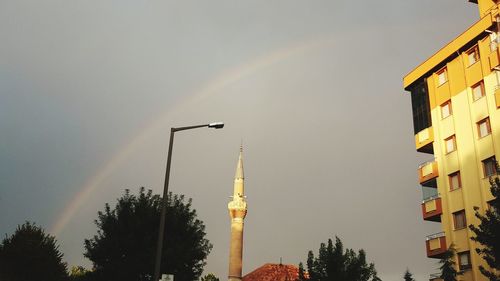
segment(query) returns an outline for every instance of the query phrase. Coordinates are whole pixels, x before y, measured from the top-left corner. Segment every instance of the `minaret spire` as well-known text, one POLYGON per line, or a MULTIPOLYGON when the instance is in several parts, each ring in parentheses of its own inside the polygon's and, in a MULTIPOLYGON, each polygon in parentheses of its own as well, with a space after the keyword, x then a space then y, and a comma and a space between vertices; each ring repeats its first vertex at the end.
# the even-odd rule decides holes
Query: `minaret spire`
POLYGON ((244 179, 243 158, 243 147, 241 146, 235 174, 234 183, 234 190, 233 197, 242 196, 244 196, 244 179))
POLYGON ((242 279, 242 264, 243 242, 243 233, 244 221, 247 211, 247 205, 244 193, 244 183, 243 160, 243 145, 240 146, 240 151, 235 174, 232 200, 228 204, 228 208, 231 219, 231 238, 230 245, 229 268, 229 272, 228 277, 229 281, 238 281, 242 279))

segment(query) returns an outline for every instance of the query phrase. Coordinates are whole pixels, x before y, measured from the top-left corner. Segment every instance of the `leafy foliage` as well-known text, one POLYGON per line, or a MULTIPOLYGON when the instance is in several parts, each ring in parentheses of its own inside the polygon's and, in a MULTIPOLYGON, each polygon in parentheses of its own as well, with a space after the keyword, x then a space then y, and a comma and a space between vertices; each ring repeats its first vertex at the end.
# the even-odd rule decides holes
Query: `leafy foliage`
POLYGON ((366 262, 366 254, 364 250, 359 250, 358 253, 351 249, 344 250, 343 244, 337 236, 336 239, 335 246, 330 238, 327 244, 323 243, 320 244, 319 253, 316 259, 312 251, 308 251, 307 266, 310 281, 331 281, 335 280, 352 281, 369 281, 367 280, 377 281, 381 280, 377 276, 374 264, 366 262))
POLYGON ((404 277, 403 277, 405 281, 415 281, 415 278, 414 280, 412 273, 408 270, 410 269, 406 269, 405 274, 404 272, 404 277))
POLYGON ((440 268, 441 272, 441 278, 445 281, 457 281, 457 276, 461 275, 462 273, 456 270, 455 265, 455 257, 456 251, 453 244, 450 245, 450 246, 444 254, 442 259, 441 259, 439 263, 441 264, 440 268))
POLYGON ((218 277, 217 277, 212 273, 210 273, 201 278, 201 281, 220 281, 218 277))
MULTIPOLYGON (((85 240, 85 256, 93 262, 93 269, 96 280, 115 280, 126 281, 151 280, 154 267, 155 251, 157 243, 158 227, 163 199, 158 195, 153 195, 151 190, 146 191, 141 187, 138 196, 132 195, 129 190, 119 199, 113 211, 107 203, 103 212, 98 212, 98 218, 95 222, 98 228, 97 235, 90 239, 85 240)), ((196 211, 191 208, 191 198, 186 203, 183 195, 174 195, 170 193, 168 199, 166 221, 166 227, 160 272, 174 275, 176 281, 191 281, 199 278, 202 272, 205 261, 212 247, 207 239, 203 222, 197 219, 196 211)))
POLYGON ((491 207, 482 215, 476 210, 475 216, 480 220, 480 224, 478 226, 470 225, 469 228, 477 235, 471 239, 478 242, 484 247, 476 249, 476 252, 485 260, 489 267, 489 269, 482 266, 479 267, 480 271, 491 281, 496 281, 500 280, 500 199, 500 179, 497 175, 500 175, 500 166, 496 163, 497 176, 495 177, 490 178, 491 192, 495 199, 489 203, 491 207))
POLYGON ((303 281, 308 280, 306 276, 306 275, 303 263, 301 262, 300 261, 299 266, 298 279, 295 281, 303 281))
POLYGON ((70 270, 69 276, 69 280, 72 281, 87 281, 93 280, 92 276, 92 272, 88 270, 81 266, 73 266, 70 270))
POLYGON ((33 223, 27 222, 17 228, 13 235, 4 239, 0 245, 0 280, 5 281, 18 281, 33 280, 34 276, 38 281, 54 281, 67 280, 68 277, 66 264, 62 260, 63 254, 59 251, 58 246, 54 237, 45 233, 43 229, 33 223))

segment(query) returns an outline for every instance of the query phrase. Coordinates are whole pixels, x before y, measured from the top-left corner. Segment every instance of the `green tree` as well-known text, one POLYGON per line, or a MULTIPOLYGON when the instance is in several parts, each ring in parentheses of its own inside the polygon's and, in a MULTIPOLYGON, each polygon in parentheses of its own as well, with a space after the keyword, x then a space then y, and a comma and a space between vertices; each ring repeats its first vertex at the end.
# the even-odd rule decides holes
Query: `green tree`
POLYGON ((298 277, 296 281, 304 281, 308 280, 308 277, 307 279, 306 274, 303 263, 301 262, 300 261, 299 266, 298 277))
POLYGON ((210 273, 201 278, 201 281, 219 281, 219 278, 214 275, 213 273, 210 273))
POLYGON ((407 268, 404 274, 404 277, 403 277, 405 281, 415 281, 415 279, 414 279, 412 274, 409 270, 408 268, 407 268))
POLYGON ((351 249, 344 249, 343 244, 337 236, 335 245, 330 238, 327 244, 323 243, 320 244, 319 253, 316 259, 312 251, 308 251, 307 266, 310 281, 331 281, 335 280, 352 281, 381 281, 378 277, 373 263, 367 263, 365 251, 361 249, 357 253, 351 249))
POLYGON ((46 234, 42 228, 29 221, 18 227, 13 235, 4 239, 0 245, 0 280, 5 281, 24 281, 28 280, 49 281, 54 281, 67 280, 67 266, 62 260, 63 255, 59 250, 56 240, 53 236, 46 234))
MULTIPOLYGON (((107 203, 103 212, 98 212, 98 218, 95 222, 98 228, 97 235, 90 239, 85 239, 85 256, 93 262, 93 270, 96 280, 113 280, 128 281, 151 280, 154 267, 155 251, 157 243, 158 227, 162 203, 162 198, 158 195, 153 195, 151 190, 146 192, 142 186, 137 196, 133 195, 127 189, 113 210, 107 203)), ((170 193, 168 197, 165 237, 161 263, 161 272, 174 275, 176 281, 191 281, 199 278, 202 272, 205 261, 212 247, 205 237, 205 226, 197 217, 196 211, 192 207, 190 198, 186 203, 183 195, 174 195, 170 193)))
POLYGON ((455 265, 455 255, 456 251, 453 244, 450 245, 450 246, 444 254, 442 258, 439 263, 441 264, 440 268, 441 272, 441 278, 445 281, 457 281, 457 276, 461 275, 462 273, 456 270, 455 265))
POLYGON ((479 214, 478 209, 476 208, 475 216, 480 220, 480 224, 478 226, 470 225, 469 228, 477 235, 471 239, 478 242, 482 245, 482 248, 477 248, 476 252, 485 260, 489 267, 488 269, 482 266, 479 266, 480 271, 491 281, 496 281, 500 280, 500 212, 499 214, 500 206, 500 178, 497 176, 500 175, 500 167, 497 161, 496 165, 497 177, 490 177, 491 192, 494 197, 493 201, 489 202, 491 207, 486 211, 484 215, 479 214))

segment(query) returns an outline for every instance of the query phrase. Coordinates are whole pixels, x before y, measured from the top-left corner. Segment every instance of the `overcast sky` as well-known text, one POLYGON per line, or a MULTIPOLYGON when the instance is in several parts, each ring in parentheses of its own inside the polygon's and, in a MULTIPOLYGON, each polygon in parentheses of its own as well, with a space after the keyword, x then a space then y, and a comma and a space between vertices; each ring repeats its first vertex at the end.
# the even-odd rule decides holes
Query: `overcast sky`
POLYGON ((297 1, 188 1, 90 0, 82 1, 52 0, 0 0, 0 235, 12 234, 17 226, 27 220, 34 221, 56 236, 69 265, 92 266, 83 256, 83 240, 97 233, 93 221, 106 202, 114 204, 126 187, 136 193, 141 185, 161 194, 170 127, 224 120, 226 127, 222 130, 199 129, 176 134, 170 190, 192 198, 200 218, 205 222, 208 238, 214 245, 204 273, 213 272, 224 279, 227 275, 229 239, 229 218, 227 210, 240 143, 244 143, 244 162, 249 211, 245 222, 244 247, 244 274, 267 262, 296 264, 306 260, 308 249, 317 252, 320 243, 338 235, 348 248, 364 248, 383 280, 399 280, 407 266, 420 281, 437 271, 437 260, 426 259, 425 236, 440 231, 439 223, 424 222, 420 211, 421 191, 417 181, 417 166, 432 156, 415 152, 410 97, 402 88, 403 76, 478 19, 477 6, 465 0, 297 1))

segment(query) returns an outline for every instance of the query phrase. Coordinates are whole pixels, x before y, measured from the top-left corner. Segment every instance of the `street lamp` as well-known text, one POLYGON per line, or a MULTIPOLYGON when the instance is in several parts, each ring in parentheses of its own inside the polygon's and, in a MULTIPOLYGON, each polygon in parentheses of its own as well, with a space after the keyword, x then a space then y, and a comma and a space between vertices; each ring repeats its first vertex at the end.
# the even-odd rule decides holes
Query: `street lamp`
POLYGON ((165 222, 166 212, 168 201, 167 202, 169 180, 171 161, 172 152, 174 137, 174 132, 180 131, 198 128, 206 127, 211 128, 220 129, 224 127, 224 123, 220 122, 216 122, 208 124, 174 128, 175 127, 171 127, 170 138, 166 168, 165 180, 164 185, 162 206, 161 215, 159 226, 158 238, 155 264, 154 277, 153 281, 158 281, 159 279, 161 259, 165 226, 165 222))

